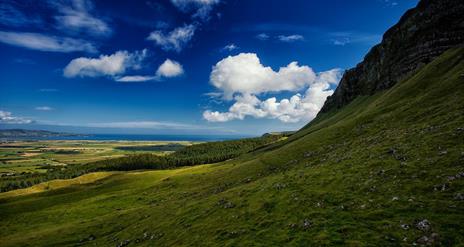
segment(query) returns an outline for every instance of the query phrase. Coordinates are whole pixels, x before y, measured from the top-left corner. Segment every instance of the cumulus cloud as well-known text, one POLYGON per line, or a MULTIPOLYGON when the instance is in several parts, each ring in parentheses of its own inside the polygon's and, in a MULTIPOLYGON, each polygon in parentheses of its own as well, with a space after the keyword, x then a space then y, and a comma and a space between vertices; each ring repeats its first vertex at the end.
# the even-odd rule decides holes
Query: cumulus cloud
POLYGON ((82 57, 74 59, 66 66, 63 73, 65 77, 78 77, 76 76, 85 77, 112 76, 123 74, 126 70, 130 68, 135 69, 140 69, 142 60, 147 56, 147 50, 143 50, 130 53, 127 51, 118 51, 111 55, 101 55, 97 58, 92 58, 82 57))
POLYGON ((116 78, 115 80, 119 82, 141 82, 155 80, 160 80, 164 77, 168 78, 182 75, 184 72, 183 68, 181 64, 175 61, 168 59, 166 59, 158 68, 155 75, 136 75, 124 76, 116 78))
POLYGON ((342 71, 339 69, 334 69, 316 74, 309 66, 299 66, 297 62, 293 62, 277 71, 272 70, 272 68, 263 66, 260 62, 256 54, 250 53, 242 53, 236 56, 230 56, 220 61, 214 66, 210 76, 210 82, 214 86, 223 94, 224 99, 235 101, 229 109, 225 112, 207 110, 203 114, 204 119, 211 122, 224 122, 236 119, 242 120, 247 116, 258 118, 265 118, 278 119, 283 122, 299 122, 303 120, 310 120, 315 117, 318 112, 323 105, 327 97, 333 93, 332 87, 337 84, 341 77, 342 71), (277 93, 283 91, 296 92, 291 98, 278 100, 275 96, 261 101, 258 96, 264 93, 277 93), (297 93, 301 91, 305 94, 297 93))
POLYGON ((36 109, 34 110, 43 111, 52 111, 53 109, 52 107, 46 106, 39 106, 34 108, 36 109))
POLYGON ((33 122, 32 120, 20 117, 13 116, 11 112, 4 111, 0 110, 0 123, 7 124, 28 124, 33 122))
POLYGON ((183 68, 181 64, 175 61, 168 59, 166 59, 159 67, 156 73, 157 76, 160 77, 175 77, 183 74, 184 72, 183 68))
POLYGON ((87 41, 71 38, 66 38, 46 35, 38 33, 16 32, 8 32, 0 31, 0 42, 11 45, 30 49, 35 50, 53 52, 64 52, 64 53, 81 51, 86 52, 93 53, 97 51, 97 50, 93 44, 87 41))
POLYGON ((304 39, 305 38, 301 35, 296 34, 292 35, 287 35, 289 36, 281 35, 277 36, 277 39, 282 42, 286 42, 288 43, 298 41, 303 41, 304 39))
POLYGON ((166 34, 159 30, 153 31, 147 38, 147 40, 154 41, 156 45, 160 46, 162 49, 167 51, 172 50, 179 52, 185 47, 192 38, 196 30, 196 26, 192 24, 188 25, 185 25, 181 27, 176 28, 170 32, 166 34))
POLYGON ((91 14, 94 9, 94 5, 92 1, 88 0, 70 0, 72 1, 58 2, 54 2, 55 8, 59 11, 59 15, 54 16, 57 24, 57 28, 65 31, 76 32, 81 32, 98 36, 103 36, 111 34, 112 30, 107 23, 91 14))
POLYGON ((285 67, 281 67, 277 72, 270 67, 263 66, 255 53, 241 53, 235 56, 230 56, 220 61, 214 66, 210 75, 210 81, 212 85, 223 92, 226 99, 232 99, 235 93, 248 94, 257 94, 265 92, 296 91, 305 87, 311 83, 317 76, 309 66, 299 66, 297 62, 292 62, 285 67))

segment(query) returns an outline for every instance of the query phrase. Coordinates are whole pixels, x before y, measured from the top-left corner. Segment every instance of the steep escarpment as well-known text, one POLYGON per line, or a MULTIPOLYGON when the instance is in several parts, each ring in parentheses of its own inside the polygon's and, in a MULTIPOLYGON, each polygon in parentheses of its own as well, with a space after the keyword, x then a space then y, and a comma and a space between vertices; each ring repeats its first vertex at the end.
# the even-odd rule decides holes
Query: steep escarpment
POLYGON ((376 92, 390 88, 396 83, 410 75, 450 48, 464 43, 464 0, 422 0, 416 7, 406 12, 399 22, 387 31, 384 35, 381 43, 373 47, 361 63, 354 68, 346 71, 333 95, 328 98, 321 111, 322 113, 345 106, 360 95, 370 95, 376 92))

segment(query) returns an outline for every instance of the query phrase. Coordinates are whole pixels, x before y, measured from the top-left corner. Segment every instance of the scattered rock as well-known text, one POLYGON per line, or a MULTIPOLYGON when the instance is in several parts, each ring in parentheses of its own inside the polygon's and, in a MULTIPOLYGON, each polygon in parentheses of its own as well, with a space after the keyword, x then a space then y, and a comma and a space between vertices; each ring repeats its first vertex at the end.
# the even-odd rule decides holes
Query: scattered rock
POLYGON ((405 230, 406 230, 410 229, 410 225, 406 224, 401 224, 401 228, 405 230))
POLYGON ((423 236, 416 240, 416 243, 423 245, 425 245, 429 244, 430 240, 427 236, 423 236))
POLYGON ((308 158, 312 156, 313 154, 313 152, 312 151, 308 151, 306 152, 305 152, 303 156, 306 158, 308 158))
POLYGON ((235 206, 232 202, 228 201, 223 198, 224 199, 222 199, 218 201, 218 205, 226 209, 230 208, 234 208, 235 206))
POLYGON ((417 229, 422 231, 425 232, 429 231, 431 229, 431 225, 429 221, 426 219, 424 219, 420 221, 416 224, 416 227, 417 229))
POLYGON ((119 247, 123 247, 129 245, 130 241, 131 240, 125 240, 121 242, 116 246, 119 247))
POLYGON ((278 190, 284 189, 286 186, 285 184, 278 183, 274 185, 274 189, 275 188, 278 190))
POLYGON ((294 223, 290 223, 288 226, 289 228, 294 229, 296 228, 296 224, 294 223))
POLYGON ((464 172, 458 172, 454 177, 457 179, 464 178, 464 172))
POLYGON ((437 185, 434 186, 434 190, 437 191, 444 191, 448 189, 449 187, 446 183, 445 184, 437 185))
POLYGON ((458 194, 455 194, 454 199, 456 200, 463 201, 464 199, 464 194, 460 193, 456 193, 458 194))
POLYGON ((437 233, 433 233, 429 236, 423 236, 416 240, 415 243, 422 245, 432 245, 438 240, 439 236, 437 233))
POLYGON ((303 223, 302 225, 304 229, 307 229, 311 227, 312 226, 312 222, 308 219, 304 219, 303 223))

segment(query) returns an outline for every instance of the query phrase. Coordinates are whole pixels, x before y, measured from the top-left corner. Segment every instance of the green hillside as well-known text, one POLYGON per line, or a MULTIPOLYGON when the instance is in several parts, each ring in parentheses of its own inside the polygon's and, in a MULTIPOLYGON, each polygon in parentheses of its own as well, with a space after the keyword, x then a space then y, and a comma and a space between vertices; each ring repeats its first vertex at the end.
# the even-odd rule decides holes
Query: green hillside
POLYGON ((389 246, 419 244, 460 245, 464 240, 464 48, 456 48, 447 52, 412 76, 389 89, 371 96, 359 97, 340 110, 324 113, 310 124, 286 140, 226 162, 169 170, 115 173, 89 184, 74 184, 67 187, 40 193, 18 196, 10 192, 0 194, 0 242, 2 246, 183 246, 279 246, 285 244, 300 246, 364 245, 389 246))

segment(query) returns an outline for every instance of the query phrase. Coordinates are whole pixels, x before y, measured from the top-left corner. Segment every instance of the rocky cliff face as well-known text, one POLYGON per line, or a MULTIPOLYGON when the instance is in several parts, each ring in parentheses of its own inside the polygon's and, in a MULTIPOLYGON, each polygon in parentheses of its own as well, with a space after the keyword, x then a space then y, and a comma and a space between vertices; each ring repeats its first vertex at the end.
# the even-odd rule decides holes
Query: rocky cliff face
POLYGON ((464 0, 421 0, 417 7, 407 11, 396 25, 389 29, 384 35, 381 43, 373 47, 365 57, 363 61, 354 68, 347 70, 342 78, 338 87, 333 95, 328 98, 320 112, 326 112, 344 106, 360 95, 369 95, 381 90, 388 89, 396 83, 414 72, 422 66, 428 63, 448 49, 455 46, 464 44, 464 0))

